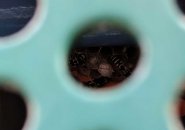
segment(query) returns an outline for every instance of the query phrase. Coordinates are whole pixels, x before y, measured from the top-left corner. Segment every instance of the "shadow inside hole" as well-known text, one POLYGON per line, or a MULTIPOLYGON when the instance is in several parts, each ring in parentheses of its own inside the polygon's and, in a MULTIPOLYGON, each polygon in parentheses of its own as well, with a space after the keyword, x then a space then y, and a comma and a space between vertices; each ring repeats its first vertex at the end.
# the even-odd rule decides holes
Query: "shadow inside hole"
POLYGON ((185 13, 185 0, 176 0, 177 2, 177 4, 182 12, 183 12, 184 15, 185 13))
POLYGON ((19 31, 26 26, 26 24, 30 21, 34 14, 36 6, 36 0, 0 0, 0 37, 2 37, 10 35, 15 33, 19 31))
POLYGON ((12 90, 7 88, 9 88, 9 86, 2 84, 0 84, 0 130, 21 130, 23 127, 24 126, 27 115, 27 111, 26 104, 22 96, 16 92, 14 91, 10 91, 12 90))
POLYGON ((116 24, 108 22, 99 22, 99 23, 89 26, 80 32, 75 39, 69 54, 69 69, 71 73, 74 78, 85 86, 89 88, 105 88, 114 86, 120 83, 129 77, 133 72, 136 67, 139 60, 140 54, 140 48, 138 42, 133 34, 132 34, 126 29, 122 28, 116 24))
POLYGON ((178 102, 177 109, 178 107, 177 112, 178 116, 181 124, 182 124, 182 125, 185 130, 185 81, 182 85, 182 89, 178 98, 178 101, 177 104, 178 102))

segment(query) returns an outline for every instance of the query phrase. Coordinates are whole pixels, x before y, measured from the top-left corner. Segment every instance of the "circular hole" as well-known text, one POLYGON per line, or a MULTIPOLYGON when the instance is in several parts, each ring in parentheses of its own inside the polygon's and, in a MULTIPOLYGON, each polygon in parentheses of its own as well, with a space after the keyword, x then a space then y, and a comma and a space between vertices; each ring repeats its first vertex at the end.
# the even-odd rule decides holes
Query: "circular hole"
POLYGON ((185 14, 185 0, 177 0, 177 4, 182 12, 185 14))
POLYGON ((8 36, 15 33, 19 31, 26 26, 33 16, 35 11, 36 5, 36 0, 0 0, 0 37, 8 36))
POLYGON ((68 61, 70 73, 75 80, 83 84, 83 86, 90 88, 106 88, 115 86, 119 84, 124 81, 130 76, 131 76, 135 69, 139 60, 141 51, 137 40, 135 36, 126 28, 116 23, 112 22, 108 22, 102 21, 85 27, 77 34, 73 41, 72 46, 70 50, 68 61))
POLYGON ((22 95, 17 92, 14 88, 14 86, 8 84, 4 84, 0 83, 0 129, 3 130, 21 130, 23 127, 24 126, 27 115, 27 110, 25 101, 22 95))

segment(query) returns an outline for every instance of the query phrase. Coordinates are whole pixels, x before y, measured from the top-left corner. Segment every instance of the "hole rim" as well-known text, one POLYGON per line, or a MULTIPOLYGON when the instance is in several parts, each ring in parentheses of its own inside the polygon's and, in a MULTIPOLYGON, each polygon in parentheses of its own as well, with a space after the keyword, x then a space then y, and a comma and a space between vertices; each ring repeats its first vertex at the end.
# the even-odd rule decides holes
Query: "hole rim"
POLYGON ((19 82, 15 82, 14 80, 11 80, 7 78, 2 78, 2 77, 1 75, 0 84, 1 84, 5 86, 6 87, 1 87, 0 85, 0 89, 1 89, 7 92, 8 93, 16 94, 21 98, 24 103, 25 109, 26 107, 26 114, 24 122, 22 126, 21 130, 25 130, 29 129, 36 128, 38 127, 39 117, 40 113, 38 108, 38 104, 32 100, 31 99, 30 97, 23 88, 23 86, 21 86, 19 82))
POLYGON ((136 27, 131 25, 130 23, 127 23, 122 19, 117 18, 113 17, 104 17, 100 19, 94 18, 76 25, 76 27, 73 27, 72 30, 82 30, 86 27, 92 23, 98 23, 102 21, 110 21, 119 25, 124 28, 126 26, 136 39, 139 47, 140 49, 140 56, 138 60, 137 65, 133 71, 133 72, 125 81, 124 79, 124 83, 120 83, 115 87, 101 91, 101 89, 97 91, 92 89, 87 88, 83 86, 77 81, 75 81, 71 74, 69 70, 68 63, 67 61, 71 47, 72 46, 77 35, 75 34, 79 34, 79 31, 68 31, 72 34, 70 38, 69 34, 68 33, 67 39, 63 40, 65 41, 63 45, 67 45, 67 47, 64 47, 66 50, 61 49, 61 45, 58 53, 55 60, 56 62, 55 66, 59 81, 61 84, 67 91, 80 98, 87 101, 92 101, 96 102, 107 101, 118 99, 122 97, 128 96, 129 94, 138 88, 140 88, 143 82, 148 76, 150 69, 150 64, 151 50, 150 43, 148 39, 140 34, 136 32, 138 32, 136 27), (61 82, 63 81, 62 76, 63 78, 65 74, 65 79, 63 79, 67 82, 61 82), (140 71, 142 74, 142 76, 140 76, 140 71), (64 61, 65 59, 65 62, 61 62, 64 61))
POLYGON ((0 36, 0 49, 4 49, 13 47, 18 46, 25 43, 27 41, 37 33, 43 24, 47 15, 47 1, 41 0, 36 0, 36 6, 33 15, 30 19, 21 29, 14 33, 6 36, 0 36))

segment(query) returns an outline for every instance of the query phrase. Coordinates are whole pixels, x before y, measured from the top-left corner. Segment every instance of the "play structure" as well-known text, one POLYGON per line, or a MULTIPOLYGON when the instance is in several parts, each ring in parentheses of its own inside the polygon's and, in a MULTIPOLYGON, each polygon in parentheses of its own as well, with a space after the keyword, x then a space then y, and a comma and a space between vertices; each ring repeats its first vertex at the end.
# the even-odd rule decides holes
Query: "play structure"
MULTIPOLYGON (((169 0, 68 0, 38 0, 34 15, 29 14, 25 19, 31 19, 25 27, 15 33, 11 32, 5 34, 0 29, 2 36, 0 39, 0 80, 2 84, 9 84, 11 91, 20 93, 24 99, 27 110, 26 118, 22 129, 25 130, 183 130, 177 110, 177 102, 182 89, 182 85, 184 81, 185 69, 185 19, 182 8, 184 3, 178 4, 183 1, 169 0), (116 28, 109 28, 108 31, 105 23, 112 23, 116 28), (93 28, 98 24, 100 32, 93 28), (129 51, 128 46, 136 45, 129 51), (133 34, 129 39, 128 34, 133 34), (83 77, 88 75, 88 79, 83 77), (115 87, 106 87, 111 85, 115 87), (119 50, 118 54, 115 50, 119 50), (83 67, 86 69, 78 69, 83 67), (126 33, 121 30, 126 30, 126 33), (4 35, 12 34, 8 36, 4 35)), ((16 10, 13 7, 9 13, 16 10)), ((31 6, 28 10, 34 10, 31 6)), ((0 85, 1 88, 7 87, 0 85)), ((20 23, 27 23, 23 21, 20 23)))

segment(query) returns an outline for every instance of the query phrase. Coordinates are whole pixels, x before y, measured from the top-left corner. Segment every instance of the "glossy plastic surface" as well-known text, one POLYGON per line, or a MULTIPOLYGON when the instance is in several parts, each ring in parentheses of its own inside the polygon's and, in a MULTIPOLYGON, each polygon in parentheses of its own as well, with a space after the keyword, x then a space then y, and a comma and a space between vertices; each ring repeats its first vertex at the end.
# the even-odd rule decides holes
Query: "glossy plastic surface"
POLYGON ((32 130, 161 130, 178 129, 177 124, 173 123, 171 108, 172 103, 179 88, 177 86, 183 81, 185 72, 185 34, 183 17, 181 13, 173 0, 80 0, 43 0, 39 2, 40 6, 35 17, 31 23, 26 29, 16 35, 0 39, 0 77, 12 80, 20 84, 24 93, 27 97, 30 105, 30 115, 26 124, 25 129, 32 130), (132 30, 140 41, 140 45, 143 51, 139 66, 133 76, 122 85, 112 90, 98 91, 98 92, 86 89, 72 79, 68 71, 67 60, 69 48, 75 35, 82 27, 90 22, 104 19, 110 19, 127 26, 132 30))

